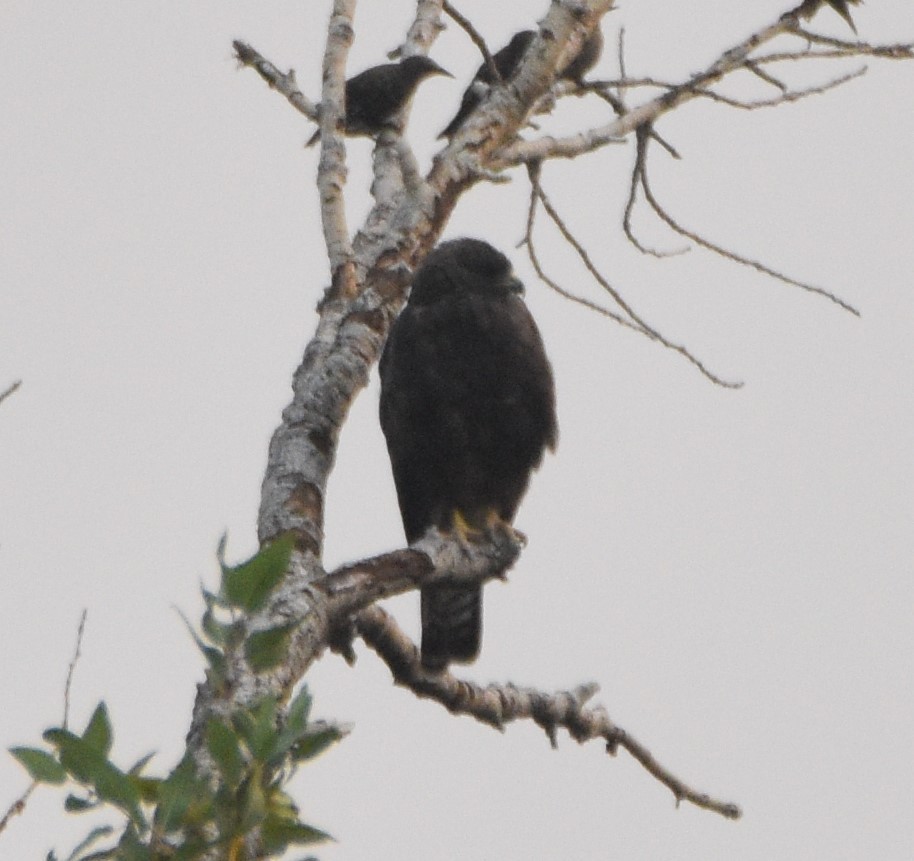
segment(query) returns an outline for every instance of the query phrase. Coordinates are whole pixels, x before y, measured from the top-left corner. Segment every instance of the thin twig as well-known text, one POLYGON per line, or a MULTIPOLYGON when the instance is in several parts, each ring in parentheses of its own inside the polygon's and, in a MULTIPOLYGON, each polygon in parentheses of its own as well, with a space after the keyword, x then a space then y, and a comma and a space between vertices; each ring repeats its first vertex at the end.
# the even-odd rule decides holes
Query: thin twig
POLYGON ((74 653, 69 665, 64 690, 64 706, 62 726, 67 730, 69 717, 70 703, 70 697, 72 681, 75 668, 81 655, 81 647, 88 610, 84 609, 81 615, 77 633, 76 643, 74 653))
POLYGON ((21 815, 24 811, 29 798, 38 785, 38 781, 33 781, 27 788, 20 797, 15 800, 10 806, 0 821, 0 833, 2 833, 14 816, 21 815))
POLYGON ((21 380, 17 380, 10 385, 7 389, 0 394, 0 403, 1 403, 20 388, 22 382, 21 380))
POLYGON ((812 44, 825 45, 843 52, 843 56, 856 56, 867 55, 890 59, 914 59, 914 43, 898 43, 886 45, 873 45, 862 41, 851 42, 826 36, 812 32, 799 25, 789 27, 790 31, 795 35, 812 44))
POLYGON ((621 295, 608 281, 593 263, 588 253, 572 233, 553 206, 541 185, 536 171, 532 171, 529 176, 536 195, 565 240, 569 243, 594 278, 609 294, 635 325, 636 330, 667 348, 679 353, 691 363, 707 378, 714 383, 726 388, 740 388, 744 384, 739 381, 726 381, 711 371, 683 345, 672 342, 640 317, 628 304, 621 295))
POLYGON ((821 95, 860 77, 867 73, 868 67, 864 66, 854 71, 830 80, 823 84, 798 90, 787 90, 774 98, 744 101, 725 96, 712 90, 702 90, 701 95, 719 103, 742 110, 752 110, 775 107, 785 104, 799 101, 813 95, 821 95))
POLYGON ((317 106, 303 95, 297 86, 294 71, 290 69, 289 73, 283 73, 251 46, 240 40, 236 40, 232 43, 240 66, 253 68, 269 86, 284 95, 291 105, 298 111, 312 121, 318 121, 318 113, 317 106))
MULTIPOLYGON (((64 709, 62 726, 65 730, 68 725, 71 683, 75 667, 81 655, 80 649, 86 621, 87 611, 83 610, 78 627, 75 650, 69 665, 64 690, 64 709)), ((4 831, 12 818, 23 813, 29 798, 39 784, 39 781, 33 781, 26 789, 21 796, 12 803, 0 820, 0 834, 4 831)), ((17 383, 1 396, 0 400, 18 387, 17 383)))
POLYGON ((662 258, 680 255, 689 251, 688 247, 664 252, 646 247, 638 240, 633 231, 631 223, 631 219, 637 198, 637 191, 644 168, 649 138, 653 137, 650 126, 643 126, 636 131, 636 158, 631 174, 629 194, 623 214, 623 232, 628 239, 641 253, 655 257, 662 258))
POLYGON ((484 39, 469 20, 458 11, 448 0, 444 0, 443 7, 446 14, 454 20, 456 24, 462 28, 480 51, 484 59, 485 64, 494 82, 502 82, 502 78, 495 63, 492 55, 484 39))
POLYGON ((544 730, 552 746, 557 747, 557 729, 564 728, 579 745, 590 740, 603 739, 608 753, 615 754, 619 747, 625 749, 654 777, 674 794, 677 803, 684 801, 731 819, 737 819, 742 815, 738 805, 713 798, 692 788, 661 765, 646 747, 612 721, 604 707, 586 705, 599 689, 595 684, 581 685, 572 690, 549 693, 510 684, 481 686, 469 681, 458 679, 449 672, 430 672, 422 667, 418 649, 402 631, 392 617, 380 607, 372 606, 356 616, 356 631, 381 658, 391 671, 395 683, 410 690, 418 696, 438 702, 452 713, 468 715, 485 724, 502 730, 507 723, 520 720, 531 720, 544 730))
POLYGON ((656 199, 652 191, 648 177, 646 159, 641 172, 641 187, 646 199, 656 214, 672 229, 677 233, 688 238, 697 244, 729 260, 748 266, 781 282, 821 296, 836 304, 845 310, 859 317, 859 310, 830 291, 792 278, 756 260, 745 257, 716 244, 697 233, 684 227, 675 220, 656 199))

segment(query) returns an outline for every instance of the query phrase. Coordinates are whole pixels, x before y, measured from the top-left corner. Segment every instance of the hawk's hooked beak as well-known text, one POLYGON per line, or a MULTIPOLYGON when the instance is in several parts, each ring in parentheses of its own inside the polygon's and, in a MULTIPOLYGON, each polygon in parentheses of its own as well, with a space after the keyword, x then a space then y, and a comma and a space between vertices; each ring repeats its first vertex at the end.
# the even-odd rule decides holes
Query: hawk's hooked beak
POLYGON ((506 286, 509 292, 516 294, 521 296, 525 294, 525 287, 522 281, 512 273, 509 277, 506 283, 506 286))

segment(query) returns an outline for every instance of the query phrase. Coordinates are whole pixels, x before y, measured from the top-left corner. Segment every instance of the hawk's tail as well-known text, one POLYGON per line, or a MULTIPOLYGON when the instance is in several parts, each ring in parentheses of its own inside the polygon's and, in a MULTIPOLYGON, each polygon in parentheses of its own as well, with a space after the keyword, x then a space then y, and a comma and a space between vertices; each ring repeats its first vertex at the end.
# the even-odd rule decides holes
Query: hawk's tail
POLYGON ((421 659, 424 667, 433 670, 445 669, 450 661, 469 662, 477 657, 481 642, 482 608, 482 586, 436 585, 421 589, 421 610, 422 628, 421 659))

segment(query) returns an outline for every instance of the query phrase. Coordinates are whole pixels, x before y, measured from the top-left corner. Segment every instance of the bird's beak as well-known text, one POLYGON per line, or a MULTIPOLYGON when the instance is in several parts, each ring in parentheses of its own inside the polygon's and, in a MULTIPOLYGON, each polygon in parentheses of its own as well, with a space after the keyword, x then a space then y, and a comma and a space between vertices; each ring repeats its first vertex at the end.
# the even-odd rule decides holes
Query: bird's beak
POLYGON ((453 79, 455 76, 442 67, 436 64, 436 68, 433 72, 433 74, 437 74, 445 76, 453 79))
POLYGON ((514 275, 512 274, 508 280, 507 285, 509 292, 516 294, 521 296, 525 294, 525 287, 522 281, 514 275))

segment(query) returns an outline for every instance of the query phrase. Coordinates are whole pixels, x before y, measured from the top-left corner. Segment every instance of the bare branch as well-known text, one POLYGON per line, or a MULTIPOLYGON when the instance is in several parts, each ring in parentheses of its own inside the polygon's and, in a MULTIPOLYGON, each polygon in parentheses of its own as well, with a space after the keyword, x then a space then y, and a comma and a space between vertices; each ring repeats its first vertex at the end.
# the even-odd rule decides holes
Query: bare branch
POLYGON ((14 817, 23 813, 30 797, 39 784, 38 781, 32 781, 26 789, 8 808, 0 821, 0 835, 5 830, 9 823, 14 817))
MULTIPOLYGON (((849 42, 816 35, 805 30, 798 23, 796 9, 772 24, 763 28, 721 55, 702 72, 679 84, 672 84, 648 78, 633 80, 626 79, 620 41, 621 78, 617 81, 588 82, 583 88, 605 92, 608 87, 615 87, 619 100, 624 90, 636 87, 656 87, 665 91, 652 100, 621 115, 613 122, 565 137, 545 137, 530 141, 516 140, 501 148, 492 160, 491 165, 500 169, 549 158, 572 158, 618 141, 643 126, 652 126, 660 116, 695 98, 704 97, 741 107, 749 105, 719 95, 711 87, 733 72, 746 70, 777 86, 778 82, 760 68, 767 63, 813 57, 841 58, 869 56, 891 59, 909 59, 914 56, 914 46, 906 44, 876 46, 860 42, 849 42), (753 55, 761 46, 782 35, 794 35, 812 43, 828 46, 829 50, 753 55)), ((770 103, 758 103, 758 107, 780 104, 833 88, 857 76, 853 73, 822 87, 798 92, 770 103)))
POLYGON ((7 398, 18 390, 22 384, 22 380, 17 380, 12 383, 9 387, 0 394, 0 404, 7 398))
POLYGON ((623 214, 623 233, 638 250, 644 254, 660 258, 680 255, 689 251, 688 247, 664 252, 648 248, 641 243, 634 234, 631 224, 631 218, 637 198, 637 191, 644 168, 649 137, 654 137, 649 133, 653 130, 650 126, 641 128, 636 131, 636 158, 631 174, 629 194, 623 214))
POLYGON ((283 73, 252 47, 243 41, 235 40, 233 46, 240 66, 253 68, 267 83, 271 88, 275 89, 284 96, 294 108, 309 119, 316 122, 318 118, 318 111, 317 106, 304 96, 297 86, 294 70, 290 69, 288 73, 283 73))
POLYGON ((345 148, 340 127, 345 116, 345 67, 349 49, 354 37, 352 23, 357 0, 334 0, 323 61, 323 84, 320 114, 321 150, 317 181, 324 238, 328 254, 333 287, 340 294, 350 296, 355 294, 354 271, 352 265, 352 251, 346 218, 343 191, 347 176, 345 148))
POLYGON ((455 9, 453 5, 445 0, 443 9, 467 34, 480 51, 493 81, 500 82, 502 79, 491 53, 484 39, 468 19, 455 9))
POLYGON ((557 747, 557 729, 564 728, 577 743, 602 738, 609 753, 614 754, 620 747, 626 750, 653 776, 673 793, 678 803, 684 801, 731 819, 738 819, 742 812, 736 804, 718 800, 694 790, 659 763, 645 746, 613 722, 603 707, 586 705, 599 689, 596 684, 586 684, 569 691, 547 693, 510 684, 481 686, 455 677, 449 671, 433 672, 423 669, 417 648, 383 609, 375 606, 361 612, 356 619, 357 632, 388 666, 396 684, 413 691, 417 696, 438 702, 454 714, 464 714, 501 731, 507 723, 519 720, 531 720, 544 730, 552 746, 557 747))
POLYGON ((452 536, 433 527, 408 549, 396 551, 344 566, 314 582, 311 587, 324 597, 332 624, 337 624, 344 618, 381 600, 442 580, 467 583, 481 583, 494 578, 502 578, 516 562, 525 543, 525 537, 515 530, 498 530, 479 541, 457 540, 452 536))
MULTIPOLYGON (((810 53, 810 56, 842 56, 847 57, 872 56, 885 59, 898 60, 910 59, 914 58, 914 43, 899 43, 883 45, 874 45, 860 41, 850 42, 818 34, 808 30, 797 24, 790 26, 790 32, 809 43, 814 44, 828 46, 835 49, 835 53, 817 54, 810 53)), ((766 57, 759 57, 757 62, 765 61, 766 57)))
POLYGON ((854 71, 830 80, 820 85, 798 90, 785 90, 778 96, 770 99, 748 100, 740 100, 725 96, 712 90, 703 90, 701 95, 728 106, 744 110, 752 110, 775 107, 788 103, 799 101, 810 96, 824 94, 866 74, 868 68, 864 66, 854 71))
POLYGON ((62 727, 66 729, 68 724, 70 705, 70 697, 73 675, 77 664, 81 655, 81 647, 87 615, 87 610, 83 609, 78 626, 75 648, 73 656, 69 664, 66 679, 64 691, 64 703, 62 727))
POLYGON ((399 54, 404 57, 416 54, 426 55, 443 28, 442 20, 443 0, 417 0, 417 9, 415 18, 407 33, 406 39, 399 54))
POLYGON ((739 381, 726 381, 712 372, 684 346, 670 341, 658 331, 639 316, 628 304, 617 290, 613 287, 592 262, 589 255, 561 218, 542 188, 536 171, 531 171, 530 178, 534 193, 566 241, 575 251, 593 277, 614 300, 634 324, 631 328, 681 355, 696 367, 709 381, 726 388, 739 388, 744 384, 739 381))
POLYGON ((646 198, 654 212, 675 232, 690 239, 699 245, 725 258, 754 269, 784 283, 824 297, 856 316, 860 316, 859 310, 829 291, 792 278, 757 261, 732 252, 708 240, 699 234, 684 227, 671 217, 654 196, 648 179, 646 160, 641 171, 641 186, 646 198))

